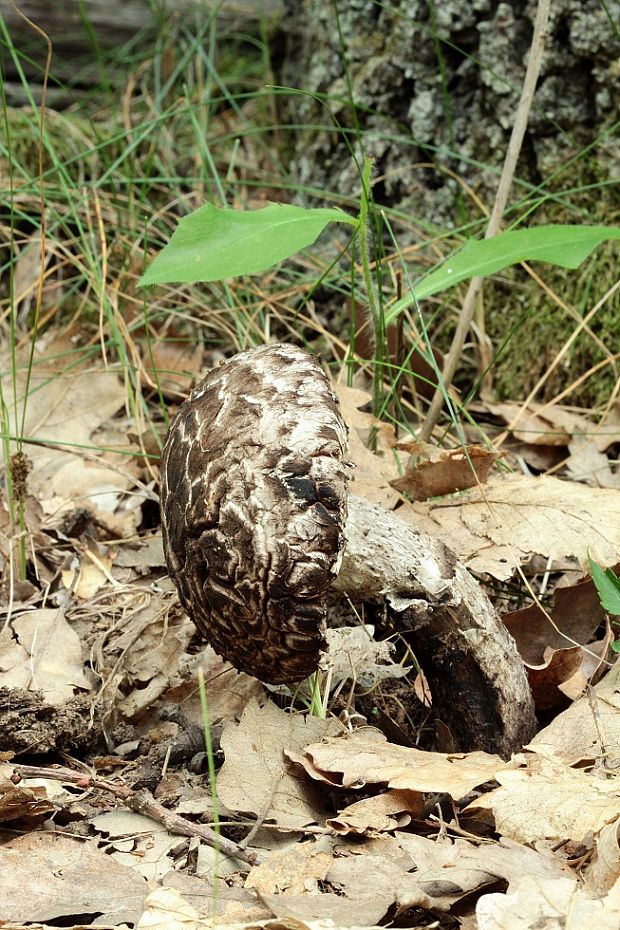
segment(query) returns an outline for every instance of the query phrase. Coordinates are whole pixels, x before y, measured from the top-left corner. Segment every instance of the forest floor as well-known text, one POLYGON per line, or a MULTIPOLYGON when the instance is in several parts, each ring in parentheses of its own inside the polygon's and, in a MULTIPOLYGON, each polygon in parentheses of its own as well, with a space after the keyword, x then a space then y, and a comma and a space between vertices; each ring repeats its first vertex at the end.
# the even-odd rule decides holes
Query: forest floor
MULTIPOLYGON (((560 384, 553 398, 494 399, 482 352, 472 337, 465 358, 483 389, 469 399, 453 394, 457 420, 446 417, 428 445, 415 441, 428 401, 429 356, 398 358, 403 345, 418 344, 421 322, 412 314, 390 334, 396 377, 384 377, 382 408, 374 416, 369 341, 350 324, 362 295, 338 239, 264 274, 200 286, 138 288, 138 277, 184 214, 209 198, 250 209, 300 195, 280 163, 275 99, 252 90, 266 83, 264 55, 252 56, 239 76, 234 54, 216 77, 207 69, 209 44, 182 31, 158 39, 151 58, 125 62, 127 77, 116 110, 105 88, 63 111, 5 107, 8 149, 1 155, 7 208, 2 216, 0 315, 0 389, 3 463, 0 475, 0 921, 3 927, 64 926, 195 928, 203 926, 348 927, 617 930, 620 920, 620 677, 617 618, 604 609, 588 570, 590 561, 612 568, 620 563, 620 407, 617 384, 595 410, 568 404, 574 383, 560 384), (370 608, 330 634, 329 652, 317 681, 323 712, 310 712, 310 686, 271 688, 229 666, 198 638, 166 571, 160 532, 158 466, 162 440, 173 413, 204 373, 242 348, 276 340, 303 344, 323 359, 349 430, 352 489, 448 546, 478 580, 516 642, 534 696, 539 732, 508 759, 470 747, 442 753, 425 675, 400 631, 388 630, 370 608), (210 95, 212 107, 192 105, 210 95)), ((398 293, 402 254, 386 258, 382 286, 398 293)), ((557 379, 565 353, 558 348, 545 373, 557 379)), ((453 244, 448 234, 431 248, 448 255, 453 244)), ((615 374, 616 356, 608 350, 604 365, 615 374)), ((462 290, 446 306, 453 318, 462 290)), ((578 322, 573 337, 592 337, 578 322)))

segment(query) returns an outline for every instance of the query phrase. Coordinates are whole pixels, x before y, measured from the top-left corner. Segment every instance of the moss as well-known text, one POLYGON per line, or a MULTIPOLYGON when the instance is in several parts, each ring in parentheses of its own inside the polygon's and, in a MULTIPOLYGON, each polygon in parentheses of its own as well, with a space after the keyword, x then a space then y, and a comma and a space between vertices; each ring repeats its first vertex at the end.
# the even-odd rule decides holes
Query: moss
MULTIPOLYGON (((608 243, 599 247, 591 258, 576 272, 537 264, 536 271, 562 302, 574 311, 573 316, 559 305, 519 268, 506 275, 506 283, 489 282, 485 291, 486 329, 495 347, 504 346, 494 366, 494 384, 497 397, 514 399, 526 396, 553 363, 562 347, 578 327, 579 318, 583 318, 617 280, 618 243, 608 243)), ((538 400, 550 400, 606 358, 605 347, 611 354, 617 351, 620 322, 620 304, 617 293, 602 306, 589 323, 589 331, 583 330, 577 335, 566 354, 547 379, 538 396, 538 400)), ((588 407, 597 407, 608 399, 617 379, 617 372, 612 365, 607 364, 577 386, 568 396, 567 402, 588 407)), ((620 214, 614 221, 620 223, 620 214)))

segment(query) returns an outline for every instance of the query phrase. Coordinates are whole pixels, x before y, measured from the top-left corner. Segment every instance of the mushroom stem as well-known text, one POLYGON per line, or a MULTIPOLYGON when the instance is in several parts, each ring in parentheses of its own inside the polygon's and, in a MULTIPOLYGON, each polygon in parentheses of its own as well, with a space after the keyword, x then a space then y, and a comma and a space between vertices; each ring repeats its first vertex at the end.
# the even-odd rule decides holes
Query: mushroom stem
POLYGON ((356 599, 384 603, 390 620, 408 641, 425 674, 431 690, 440 748, 446 751, 480 749, 508 756, 529 740, 535 732, 534 707, 524 666, 513 640, 478 583, 443 543, 421 532, 381 506, 351 495, 348 502, 345 555, 333 588, 356 599))

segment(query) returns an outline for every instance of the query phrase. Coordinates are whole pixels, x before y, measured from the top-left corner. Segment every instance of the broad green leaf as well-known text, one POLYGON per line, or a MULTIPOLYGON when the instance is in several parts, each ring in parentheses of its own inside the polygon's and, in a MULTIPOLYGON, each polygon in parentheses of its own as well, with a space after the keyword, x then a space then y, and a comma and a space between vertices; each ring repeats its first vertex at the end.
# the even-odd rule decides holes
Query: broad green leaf
POLYGON ((620 616, 620 580, 610 568, 604 569, 591 559, 589 561, 592 578, 597 590, 601 604, 605 611, 613 615, 620 616))
POLYGON ((270 203, 266 208, 249 211, 219 208, 211 204, 207 204, 180 220, 171 240, 156 257, 138 284, 184 283, 219 280, 239 275, 262 272, 314 242, 330 220, 356 225, 357 220, 339 209, 321 208, 308 209, 292 205, 270 203))
MULTIPOLYGON (((572 269, 578 267, 601 242, 608 240, 620 240, 620 227, 561 225, 548 225, 504 232, 488 239, 470 240, 460 249, 424 278, 414 288, 414 298, 420 300, 446 289, 466 279, 491 275, 522 261, 542 261, 558 266, 572 269)), ((391 307, 386 315, 388 323, 413 302, 413 297, 408 295, 391 307)))

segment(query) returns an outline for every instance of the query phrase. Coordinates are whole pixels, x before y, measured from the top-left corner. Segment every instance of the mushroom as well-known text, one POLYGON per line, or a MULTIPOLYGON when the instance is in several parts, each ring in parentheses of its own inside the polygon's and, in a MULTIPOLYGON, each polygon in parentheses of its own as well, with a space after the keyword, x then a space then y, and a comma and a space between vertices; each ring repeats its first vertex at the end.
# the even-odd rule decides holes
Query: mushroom
POLYGON ((327 378, 317 361, 303 349, 277 343, 243 351, 210 372, 184 401, 168 431, 161 460, 161 505, 163 542, 167 565, 182 604, 204 638, 235 667, 270 683, 296 682, 315 670, 324 649, 328 596, 334 591, 384 608, 392 625, 407 637, 424 669, 432 693, 439 743, 443 749, 485 749, 507 754, 527 741, 534 731, 533 704, 524 668, 515 644, 480 587, 445 545, 420 532, 384 508, 347 493, 346 428, 327 378))
POLYGON ((346 509, 346 480, 343 459, 346 446, 346 428, 324 372, 308 353, 288 345, 269 345, 242 352, 207 375, 184 402, 170 428, 162 454, 161 483, 162 532, 167 565, 188 615, 215 649, 239 669, 270 683, 294 682, 316 670, 325 642, 326 594, 342 560, 346 509))

